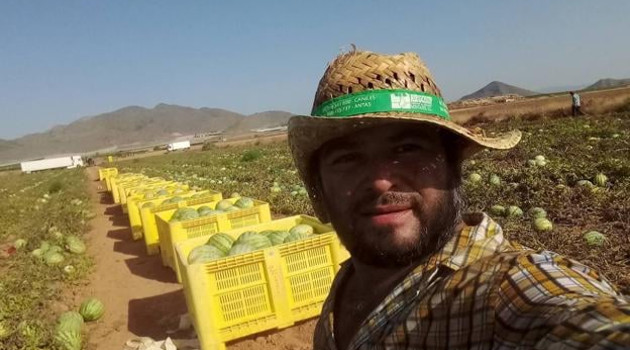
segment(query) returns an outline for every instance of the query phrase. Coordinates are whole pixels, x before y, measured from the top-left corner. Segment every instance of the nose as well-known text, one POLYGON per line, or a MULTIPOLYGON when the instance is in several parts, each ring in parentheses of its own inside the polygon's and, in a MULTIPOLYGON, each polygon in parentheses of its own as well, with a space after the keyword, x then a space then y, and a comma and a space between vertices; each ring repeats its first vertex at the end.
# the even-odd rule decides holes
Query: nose
POLYGON ((382 159, 374 159, 366 163, 366 167, 364 169, 367 180, 366 184, 369 190, 380 194, 391 190, 394 185, 392 177, 392 167, 395 165, 390 161, 382 159))

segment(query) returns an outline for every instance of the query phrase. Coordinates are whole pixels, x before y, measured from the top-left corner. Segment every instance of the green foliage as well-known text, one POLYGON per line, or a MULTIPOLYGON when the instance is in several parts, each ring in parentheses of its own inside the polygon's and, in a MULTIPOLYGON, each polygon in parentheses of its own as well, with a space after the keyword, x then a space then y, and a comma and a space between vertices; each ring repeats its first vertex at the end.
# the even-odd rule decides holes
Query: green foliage
POLYGON ((53 194, 60 192, 63 188, 63 185, 61 181, 55 181, 51 183, 48 189, 48 193, 53 194))
POLYGON ((216 149, 216 146, 214 142, 204 142, 203 146, 202 147, 202 151, 208 151, 216 149))
POLYGON ((80 284, 90 271, 92 262, 88 256, 70 254, 65 251, 63 237, 68 234, 80 237, 89 229, 87 215, 91 210, 86 192, 87 180, 82 169, 65 169, 27 174, 4 174, 0 186, 0 223, 0 246, 11 245, 19 241, 20 248, 7 257, 0 258, 0 319, 0 349, 14 350, 21 349, 53 349, 56 324, 58 315, 49 308, 54 303, 68 303, 62 297, 62 291, 80 284), (72 265, 75 271, 70 274, 63 271, 65 265, 72 265), (81 200, 80 204, 68 205, 74 200, 81 200))
POLYGON ((254 149, 250 150, 244 151, 241 157, 241 161, 244 162, 251 162, 260 159, 262 156, 262 152, 257 149, 254 149))

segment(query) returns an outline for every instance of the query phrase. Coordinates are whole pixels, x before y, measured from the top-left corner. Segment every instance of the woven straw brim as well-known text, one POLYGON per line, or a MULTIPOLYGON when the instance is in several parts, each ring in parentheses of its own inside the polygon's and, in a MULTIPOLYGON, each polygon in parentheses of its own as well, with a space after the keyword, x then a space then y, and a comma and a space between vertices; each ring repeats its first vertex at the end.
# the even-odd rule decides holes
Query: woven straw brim
POLYGON ((316 215, 324 222, 328 222, 328 216, 321 200, 322 196, 317 181, 316 170, 310 169, 312 157, 319 148, 327 142, 366 128, 399 122, 411 122, 441 127, 461 137, 462 156, 466 158, 485 148, 501 150, 513 148, 521 140, 521 132, 516 130, 492 137, 488 137, 482 134, 477 134, 451 121, 444 120, 434 116, 415 113, 386 112, 388 113, 373 113, 345 118, 316 117, 312 116, 294 116, 290 118, 288 128, 288 140, 294 161, 300 176, 304 182, 312 202, 316 215))

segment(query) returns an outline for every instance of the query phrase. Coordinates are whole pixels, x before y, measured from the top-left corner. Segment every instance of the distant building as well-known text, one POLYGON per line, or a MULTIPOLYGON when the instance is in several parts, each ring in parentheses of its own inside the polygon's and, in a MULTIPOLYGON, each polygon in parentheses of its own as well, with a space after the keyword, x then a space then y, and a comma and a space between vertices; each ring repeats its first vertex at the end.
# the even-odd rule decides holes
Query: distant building
POLYGON ((224 132, 220 131, 209 131, 211 132, 202 133, 198 133, 194 135, 194 138, 206 138, 220 135, 224 132))
POLYGON ((282 131, 286 131, 288 130, 288 126, 284 125, 286 126, 279 126, 275 127, 265 128, 253 129, 249 131, 252 131, 258 133, 271 132, 282 131))

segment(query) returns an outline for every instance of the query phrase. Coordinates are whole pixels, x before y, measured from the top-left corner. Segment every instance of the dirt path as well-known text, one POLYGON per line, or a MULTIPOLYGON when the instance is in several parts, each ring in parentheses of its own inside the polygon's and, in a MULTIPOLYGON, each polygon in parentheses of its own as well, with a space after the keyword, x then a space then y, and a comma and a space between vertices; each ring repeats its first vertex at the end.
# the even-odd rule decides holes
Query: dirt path
MULTIPOLYGON (((114 204, 104 185, 98 181, 98 167, 86 168, 90 181, 89 188, 93 207, 97 215, 92 222, 92 230, 88 233, 89 245, 89 253, 94 257, 95 265, 89 285, 77 297, 77 301, 87 296, 95 296, 101 299, 106 306, 106 313, 99 322, 90 326, 88 350, 99 349, 113 350, 122 349, 127 340, 138 337, 145 336, 158 340, 165 339, 168 335, 174 339, 182 339, 194 337, 193 331, 172 332, 178 328, 180 316, 187 312, 181 285, 177 283, 173 271, 163 266, 158 256, 147 256, 143 241, 132 241, 128 219, 119 205, 114 204)), ((263 350, 282 349, 310 349, 315 322, 311 320, 281 331, 274 331, 229 343, 228 350, 241 350, 254 348, 263 350)))

